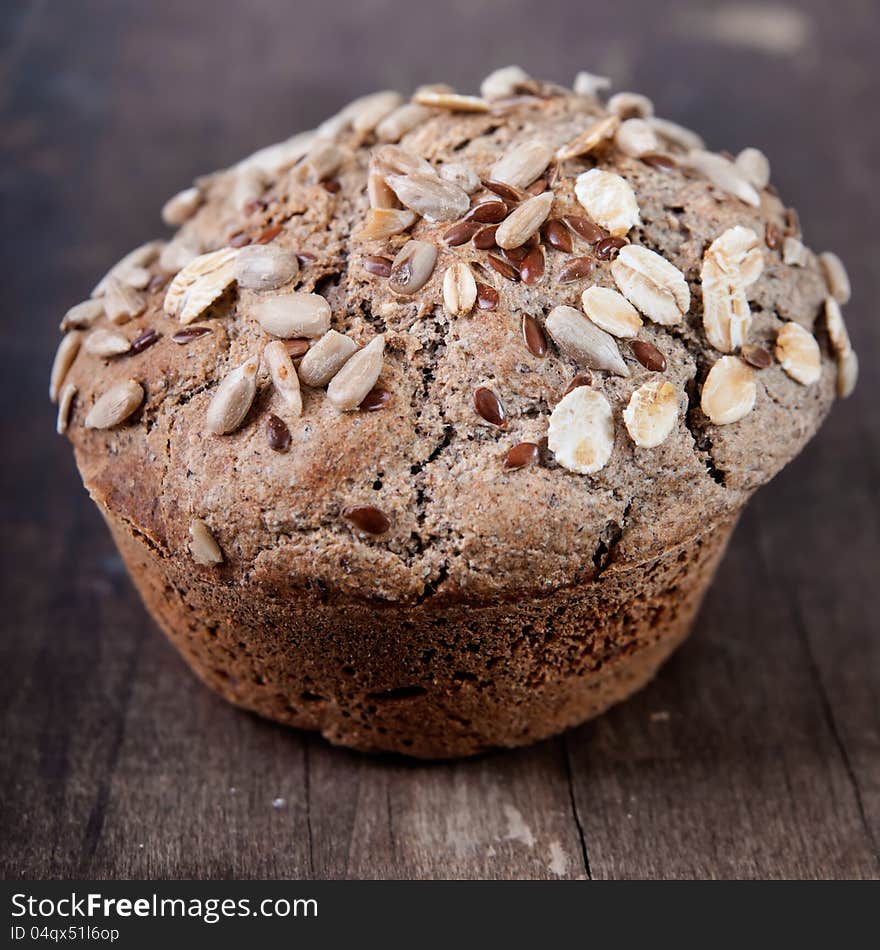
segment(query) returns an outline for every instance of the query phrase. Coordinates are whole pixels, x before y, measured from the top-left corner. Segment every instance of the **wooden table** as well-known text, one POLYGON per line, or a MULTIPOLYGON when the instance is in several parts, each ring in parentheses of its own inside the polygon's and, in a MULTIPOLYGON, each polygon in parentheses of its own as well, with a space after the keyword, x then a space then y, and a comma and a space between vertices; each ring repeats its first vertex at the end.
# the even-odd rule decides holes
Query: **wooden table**
POLYGON ((878 195, 878 10, 870 4, 809 2, 759 10, 750 20, 707 4, 500 2, 429 5, 385 0, 313 8, 265 0, 138 4, 34 1, 2 5, 3 414, 3 636, 0 645, 0 870, 8 877, 764 877, 877 877, 880 833, 880 647, 878 613, 880 484, 878 195), (699 619, 695 636, 641 695, 597 721, 528 750, 438 766, 364 757, 235 711, 198 685, 144 613, 95 508, 81 490, 68 446, 55 436, 45 386, 59 317, 122 252, 158 232, 161 200, 195 176, 315 122, 364 89, 449 79, 471 90, 490 66, 512 61, 562 82, 584 67, 615 75, 618 87, 651 91, 661 113, 704 131, 713 147, 761 146, 772 158, 780 191, 799 205, 808 242, 838 250, 849 265, 856 293, 847 313, 864 370, 861 384, 800 458, 752 501, 699 619))

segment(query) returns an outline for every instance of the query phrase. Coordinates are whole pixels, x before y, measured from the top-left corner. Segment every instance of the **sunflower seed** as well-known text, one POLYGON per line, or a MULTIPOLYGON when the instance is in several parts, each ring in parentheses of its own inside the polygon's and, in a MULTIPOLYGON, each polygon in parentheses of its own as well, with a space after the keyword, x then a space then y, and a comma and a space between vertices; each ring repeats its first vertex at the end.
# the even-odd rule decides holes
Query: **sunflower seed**
POLYGON ((748 205, 756 207, 760 207, 760 196, 753 186, 733 162, 719 154, 699 149, 691 149, 687 156, 686 162, 689 167, 701 173, 715 186, 723 191, 736 197, 748 205))
POLYGON ((715 425, 724 425, 733 423, 741 419, 751 411, 755 403, 757 391, 755 370, 734 356, 722 356, 711 368, 704 384, 701 399, 701 410, 715 425))
POLYGON ((525 284, 530 286, 537 285, 543 278, 545 271, 545 258, 543 248, 539 245, 527 251, 519 265, 521 281, 525 284))
POLYGON ((766 188, 770 180, 770 167, 769 160, 760 150, 753 148, 747 148, 740 151, 735 160, 735 166, 747 181, 756 189, 760 191, 766 188))
POLYGON ((784 324, 777 335, 775 353, 778 360, 786 374, 803 385, 811 385, 821 378, 821 353, 817 342, 810 332, 795 322, 789 322, 784 324))
POLYGON ((532 355, 539 358, 543 357, 547 351, 547 342, 545 333, 535 318, 529 314, 523 314, 521 327, 523 340, 526 347, 532 355))
POLYGON ((632 188, 626 180, 614 173, 595 168, 578 175, 575 184, 575 193, 578 200, 592 220, 608 230, 612 236, 623 237, 631 228, 640 224, 639 208, 632 188))
POLYGON ((606 90, 611 87, 611 80, 607 77, 596 75, 586 71, 579 71, 576 75, 573 84, 573 91, 579 95, 591 96, 595 98, 600 91, 606 90))
POLYGON ((846 304, 851 299, 851 287, 850 280, 842 260, 834 252, 826 251, 819 255, 818 260, 830 294, 840 304, 846 304))
POLYGON ((131 345, 127 337, 116 331, 104 328, 97 328, 87 335, 83 344, 83 349, 91 354, 103 357, 110 357, 129 352, 131 345))
POLYGON ((548 447, 554 454, 556 461, 565 469, 580 474, 590 474, 601 470, 611 458, 614 442, 614 426, 611 406, 606 398, 599 392, 587 386, 582 386, 574 389, 562 398, 551 413, 548 429, 548 447))
POLYGON ((145 394, 141 385, 136 380, 128 380, 113 386, 102 395, 94 404, 86 416, 84 422, 85 428, 98 429, 108 429, 120 424, 130 417, 142 404, 145 394))
POLYGON ((410 240, 402 247, 393 261, 389 284, 392 290, 403 295, 413 294, 422 288, 430 278, 436 262, 438 251, 435 245, 422 241, 410 240))
POLYGON ((669 436, 676 424, 679 408, 675 388, 667 381, 660 378, 654 378, 643 384, 633 392, 627 406, 623 412, 623 418, 628 432, 636 445, 645 448, 653 448, 661 444, 669 436))
POLYGON ((282 398, 293 415, 298 416, 302 414, 302 399, 298 375, 292 361, 291 356, 285 344, 281 341, 275 340, 265 346, 263 352, 263 363, 267 370, 277 393, 282 398))
POLYGON ((439 170, 439 174, 442 179, 457 186, 470 195, 480 187, 481 181, 479 177, 471 167, 463 163, 444 163, 439 170))
POLYGON ((298 166, 297 171, 307 172, 311 181, 316 182, 321 182, 331 177, 341 166, 345 158, 345 154, 340 147, 331 141, 318 140, 305 157, 301 166, 298 166))
POLYGON ((250 236, 243 231, 239 231, 231 235, 228 240, 227 243, 230 248, 239 249, 250 244, 251 240, 250 236))
POLYGON ((387 532, 391 526, 390 520, 384 512, 373 506, 347 506, 342 511, 342 517, 359 530, 369 534, 378 535, 387 532))
POLYGON ((599 328, 616 337, 629 338, 635 337, 642 325, 642 321, 637 311, 622 295, 611 289, 594 285, 582 293, 582 305, 585 313, 599 328))
POLYGON ((476 282, 470 267, 464 262, 458 261, 450 265, 444 274, 443 289, 444 306, 450 315, 463 316, 471 312, 476 301, 477 291, 476 282))
POLYGON ((206 427, 208 432, 217 435, 224 435, 232 432, 239 427, 246 417, 255 396, 258 360, 251 356, 247 361, 227 374, 217 388, 209 404, 206 415, 206 427))
POLYGON ((286 294, 257 299, 250 304, 249 313, 268 334, 284 339, 299 337, 315 338, 323 335, 329 329, 331 316, 330 307, 326 299, 315 293, 293 292, 286 294))
POLYGON ((404 206, 432 221, 452 221, 464 215, 470 204, 468 194, 457 185, 443 180, 438 177, 419 174, 410 175, 387 175, 386 181, 404 206))
POLYGON ((384 176, 393 175, 423 175, 427 177, 437 177, 433 166, 427 161, 414 153, 397 145, 385 145, 374 149, 371 158, 371 165, 384 176))
POLYGON ((609 112, 623 119, 635 117, 642 118, 653 116, 654 112, 654 105, 649 98, 641 94, 626 91, 617 93, 610 97, 606 105, 609 112))
POLYGON ((164 223, 171 227, 178 227, 186 222, 192 216, 202 203, 202 193, 198 187, 190 187, 177 193, 164 204, 161 211, 161 216, 164 223))
POLYGON ((803 267, 808 265, 809 260, 809 254, 807 248, 798 238, 791 236, 785 236, 783 243, 783 261, 786 265, 803 267))
POLYGON ((593 269, 593 261, 587 257, 576 257, 568 260, 556 275, 557 282, 562 283, 567 283, 582 279, 590 275, 593 269))
POLYGON ((634 118, 623 121, 615 134, 614 141, 618 149, 630 157, 640 157, 647 154, 656 152, 659 148, 659 142, 655 131, 644 119, 634 118))
POLYGON ((373 207, 369 209, 362 225, 356 236, 361 239, 370 241, 384 239, 403 232, 411 228, 417 219, 417 215, 411 211, 401 209, 373 207))
POLYGON ((89 327, 105 312, 102 299, 89 299, 70 308, 66 313, 60 324, 60 330, 64 332, 71 329, 84 329, 89 327))
POLYGON ((839 303, 832 295, 824 300, 824 311, 826 326, 833 351, 838 357, 853 349, 839 303))
POLYGON ((701 280, 703 303, 703 326, 710 345, 722 352, 728 353, 738 349, 746 342, 752 319, 745 288, 762 269, 763 261, 755 232, 741 225, 727 230, 711 244, 704 254, 701 270, 701 280))
POLYGON ((614 115, 610 115, 595 121, 576 137, 557 151, 555 156, 557 161, 561 162, 590 153, 606 141, 614 136, 620 124, 620 119, 614 115))
POLYGON ((375 385, 383 369, 385 341, 384 335, 378 335, 366 346, 348 359, 336 375, 331 379, 327 389, 327 394, 331 403, 340 411, 348 411, 356 409, 375 385))
POLYGON ((277 245, 264 245, 256 244, 241 249, 233 263, 233 276, 240 287, 257 291, 264 291, 278 288, 288 283, 296 277, 299 271, 299 263, 295 252, 277 245))
POLYGON ((206 566, 212 566, 222 563, 224 559, 222 552, 207 524, 202 519, 192 519, 189 530, 190 536, 189 551, 195 563, 206 566))
POLYGON ((488 101, 502 99, 515 95, 521 91, 531 89, 534 84, 532 79, 521 67, 513 65, 497 69, 484 78, 480 86, 480 91, 482 98, 488 101))
POLYGON ((76 357, 84 337, 83 332, 78 330, 70 330, 62 339, 57 349, 53 362, 50 375, 49 396, 52 403, 57 402, 60 389, 76 357))
POLYGON ((112 275, 107 281, 105 293, 103 298, 105 314, 110 322, 119 325, 124 324, 144 311, 147 303, 145 296, 132 287, 125 284, 112 275))
POLYGON ((614 338, 589 320, 583 314, 571 307, 562 305, 554 308, 546 319, 546 329, 560 350, 575 361, 579 366, 606 370, 624 377, 629 376, 629 370, 621 356, 618 346, 614 338))
POLYGON ((195 320, 224 293, 227 288, 234 282, 234 263, 239 251, 234 249, 225 248, 196 257, 178 273, 169 286, 164 299, 164 312, 170 316, 177 316, 182 324, 187 325, 195 320))
POLYGON ((477 97, 457 94, 453 92, 437 91, 425 88, 416 91, 413 97, 413 101, 421 105, 453 111, 472 112, 485 112, 489 110, 489 104, 485 99, 477 97))
POLYGON ((506 428, 507 422, 505 409, 499 398, 490 388, 480 386, 473 393, 473 403, 476 413, 488 423, 499 428, 506 428))
POLYGON ((197 259, 201 252, 200 248, 196 246, 194 237, 180 232, 162 249, 158 262, 160 269, 167 274, 176 274, 192 262, 197 259))
POLYGON ((550 212, 553 202, 553 194, 548 192, 528 199, 520 205, 500 224, 496 233, 496 243, 502 248, 516 248, 520 246, 540 229, 550 212))
POLYGON ((650 371, 655 372, 664 372, 667 367, 667 362, 665 357, 661 351, 651 343, 646 341, 635 340, 630 343, 631 351, 640 364, 650 371))
POLYGON ((690 291, 683 274, 673 265, 659 254, 639 245, 628 245, 621 250, 611 266, 612 275, 618 287, 627 299, 644 315, 655 322, 664 325, 673 325, 680 322, 690 306, 690 291))
POLYGON ((166 247, 165 241, 153 240, 136 247, 115 264, 95 287, 90 296, 94 298, 102 296, 105 292, 108 278, 113 276, 125 284, 130 284, 129 278, 132 272, 138 275, 156 260, 166 247))
POLYGON ((306 385, 317 388, 327 384, 358 349, 357 344, 348 337, 331 329, 305 353, 299 367, 299 379, 306 385))
POLYGON ((687 128, 669 120, 650 115, 646 120, 660 137, 672 144, 676 145, 686 151, 693 149, 703 149, 705 144, 703 140, 698 134, 687 128))
POLYGON ((239 212, 243 212, 247 206, 261 197, 267 186, 268 182, 267 174, 257 167, 252 167, 239 170, 235 176, 232 194, 233 207, 239 212))
POLYGON ((512 471, 520 469, 530 465, 538 463, 540 456, 539 446, 535 443, 529 442, 522 442, 509 449, 504 458, 502 465, 505 470, 512 471))
POLYGON ((479 309, 489 311, 495 310, 499 302, 499 294, 494 288, 484 283, 479 282, 476 284, 477 294, 477 305, 479 309))
POLYGON ((59 395, 58 404, 58 409, 56 423, 56 431, 59 435, 63 435, 67 430, 69 423, 73 401, 77 393, 77 387, 71 383, 66 383, 62 388, 59 395))
POLYGON ((424 123, 435 114, 431 108, 410 102, 399 106, 382 120, 376 127, 376 136, 379 141, 389 143, 396 143, 405 135, 424 123))
POLYGON ((362 97, 350 105, 347 113, 356 136, 363 137, 374 131, 380 123, 398 108, 403 103, 403 97, 395 91, 385 90, 362 97))
POLYGON ((506 152, 493 166, 490 173, 490 179, 522 189, 528 186, 543 174, 553 157, 553 152, 548 146, 536 140, 521 143, 506 152))

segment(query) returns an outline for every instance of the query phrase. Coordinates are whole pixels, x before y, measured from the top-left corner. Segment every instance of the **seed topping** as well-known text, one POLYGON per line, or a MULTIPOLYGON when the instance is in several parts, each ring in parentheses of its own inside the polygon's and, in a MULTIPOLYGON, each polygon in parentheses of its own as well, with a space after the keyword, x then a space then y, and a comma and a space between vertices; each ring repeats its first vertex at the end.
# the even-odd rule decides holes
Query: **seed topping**
POLYGON ((265 346, 263 352, 263 362, 269 374, 276 391, 284 401, 289 411, 295 416, 300 416, 302 412, 302 399, 299 382, 299 378, 285 343, 276 339, 265 346))
POLYGON ((548 430, 548 446, 561 466, 574 473, 589 474, 599 471, 606 465, 612 454, 614 442, 614 426, 611 406, 605 396, 588 386, 581 386, 574 389, 562 398, 551 413, 548 430))
POLYGON ((622 295, 611 289, 594 285, 582 293, 582 304, 584 312, 597 326, 616 337, 629 338, 635 337, 642 325, 642 321, 637 311, 622 295))
POLYGON ((655 322, 664 325, 673 325, 680 322, 690 306, 690 293, 684 274, 659 254, 639 245, 628 245, 621 249, 611 266, 612 275, 618 287, 625 297, 644 315, 655 322))
POLYGON ((538 463, 540 456, 539 446, 535 443, 531 442, 521 442, 509 449, 504 458, 502 465, 505 470, 512 471, 524 468, 530 465, 538 463))
POLYGON ((500 224, 496 233, 496 243, 502 248, 516 248, 520 246, 538 231, 548 216, 553 202, 553 193, 546 193, 528 199, 521 204, 500 224))
POLYGON ((427 283, 431 276, 436 262, 438 251, 436 246, 428 242, 412 240, 406 243, 397 254, 393 262, 389 282, 391 289, 402 295, 409 295, 417 292, 427 283))
POLYGON ((367 505, 368 506, 353 506, 345 507, 342 512, 343 518, 351 523, 355 528, 366 533, 377 535, 387 532, 391 526, 390 520, 386 514, 376 507, 367 505))
POLYGON ((463 316, 470 313, 475 303, 477 294, 476 281, 470 268, 466 263, 459 261, 450 265, 444 274, 443 287, 444 306, 449 314, 456 316, 463 316))
POLYGON ((634 391, 623 413, 624 422, 629 433, 636 445, 645 448, 653 448, 665 441, 675 427, 678 414, 678 398, 674 387, 667 381, 661 378, 653 378, 634 391))
POLYGON ((614 173, 595 168, 578 175, 575 184, 575 193, 578 200, 592 220, 608 230, 612 236, 622 237, 633 227, 640 224, 639 208, 632 187, 625 179, 614 173))
POLYGON ((776 342, 776 356, 786 374, 803 385, 811 385, 821 378, 821 355, 818 344, 811 333, 795 322, 786 322, 779 331, 776 342))
POLYGON ((722 356, 711 368, 704 384, 701 396, 701 410, 715 425, 724 425, 731 424, 741 419, 753 409, 755 403, 757 391, 755 370, 735 356, 722 356))
POLYGON ((381 373, 384 363, 385 335, 378 335, 369 344, 349 358, 328 385, 327 394, 332 404, 340 411, 350 411, 357 408, 375 385, 381 373))
POLYGON ((291 433, 286 423, 278 416, 274 414, 270 414, 267 419, 265 428, 267 441, 271 449, 277 452, 284 452, 289 448, 291 441, 291 433))
POLYGON ((633 340, 630 344, 631 351, 640 364, 652 372, 665 372, 667 366, 667 362, 663 353, 655 346, 651 342, 637 340, 633 340))
POLYGON ((224 435, 232 432, 240 426, 249 411, 256 392, 256 376, 259 362, 253 357, 238 367, 229 372, 218 386, 209 404, 206 415, 206 427, 208 432, 217 435, 224 435))
POLYGON ((505 410, 498 396, 490 389, 486 387, 478 387, 473 394, 473 400, 474 408, 478 415, 491 425, 501 428, 506 428, 507 423, 505 410))
POLYGON ((105 392, 95 403, 86 416, 84 423, 86 428, 103 430, 115 427, 129 418, 142 404, 145 394, 141 385, 133 379, 115 385, 105 392))
POLYGON ((561 305, 553 308, 546 321, 546 329, 560 350, 575 361, 579 366, 606 370, 621 376, 626 377, 630 375, 629 370, 622 358, 617 344, 614 338, 589 320, 583 314, 571 307, 561 305))
POLYGON ((198 564, 206 566, 213 566, 223 562, 223 554, 210 529, 202 519, 194 519, 191 523, 189 531, 191 539, 189 549, 193 560, 198 564))

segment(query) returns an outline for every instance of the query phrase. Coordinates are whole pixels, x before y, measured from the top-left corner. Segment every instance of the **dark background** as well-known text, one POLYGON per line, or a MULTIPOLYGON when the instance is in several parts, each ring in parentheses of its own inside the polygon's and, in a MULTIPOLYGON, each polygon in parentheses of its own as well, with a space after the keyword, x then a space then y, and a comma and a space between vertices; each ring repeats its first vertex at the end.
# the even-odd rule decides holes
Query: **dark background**
POLYGON ((0 8, 2 346, 3 633, 0 653, 0 873, 16 876, 564 877, 709 876, 877 877, 880 872, 880 728, 878 372, 878 171, 880 164, 878 5, 872 1, 741 4, 516 0, 433 2, 382 0, 307 5, 274 0, 125 3, 70 0, 4 2, 0 8), (490 69, 513 62, 550 79, 568 83, 581 67, 613 76, 616 88, 648 91, 662 115, 702 130, 713 148, 762 147, 770 157, 777 187, 800 210, 807 243, 837 250, 848 264, 855 290, 846 314, 863 369, 861 384, 805 452, 750 504, 689 642, 644 693, 595 722, 528 750, 437 766, 363 757, 235 711, 197 684, 144 613, 55 425, 45 390, 60 317, 125 250, 162 232, 157 209, 195 176, 315 123, 364 90, 446 80, 469 92, 490 69))

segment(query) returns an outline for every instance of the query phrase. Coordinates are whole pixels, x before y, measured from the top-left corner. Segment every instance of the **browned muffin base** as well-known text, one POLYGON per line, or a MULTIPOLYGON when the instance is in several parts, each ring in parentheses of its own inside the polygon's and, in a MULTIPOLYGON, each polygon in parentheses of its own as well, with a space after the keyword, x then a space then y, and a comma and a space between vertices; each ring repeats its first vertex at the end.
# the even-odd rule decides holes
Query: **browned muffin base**
POLYGON ((321 732, 331 742, 368 751, 392 751, 429 759, 468 755, 492 748, 525 745, 592 718, 643 686, 686 635, 736 521, 719 522, 704 533, 635 568, 617 570, 613 563, 592 582, 537 599, 496 602, 478 606, 450 603, 334 605, 332 593, 322 589, 253 589, 250 596, 238 586, 209 583, 179 559, 163 558, 122 521, 108 516, 113 536, 147 607, 198 676, 232 703, 280 722, 321 732))

